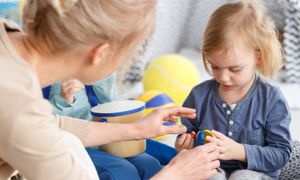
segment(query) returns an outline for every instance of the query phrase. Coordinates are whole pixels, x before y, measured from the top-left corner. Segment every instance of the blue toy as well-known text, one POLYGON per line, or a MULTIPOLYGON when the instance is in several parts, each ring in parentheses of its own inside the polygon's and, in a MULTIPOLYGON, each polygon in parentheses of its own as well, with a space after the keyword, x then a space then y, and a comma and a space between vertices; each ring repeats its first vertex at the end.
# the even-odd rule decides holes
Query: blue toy
POLYGON ((201 130, 203 131, 199 131, 196 136, 195 139, 195 146, 198 146, 203 145, 207 143, 206 139, 205 141, 206 136, 212 136, 211 131, 209 130, 201 130))

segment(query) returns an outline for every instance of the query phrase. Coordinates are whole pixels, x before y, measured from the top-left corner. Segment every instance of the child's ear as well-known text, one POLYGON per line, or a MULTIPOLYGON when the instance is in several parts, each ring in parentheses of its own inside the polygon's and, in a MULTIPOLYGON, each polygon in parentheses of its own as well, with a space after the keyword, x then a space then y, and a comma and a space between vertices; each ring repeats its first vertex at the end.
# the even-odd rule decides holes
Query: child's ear
POLYGON ((257 63, 256 63, 258 67, 260 67, 262 63, 262 59, 261 54, 262 53, 258 52, 256 54, 257 63))
POLYGON ((91 61, 89 61, 93 64, 91 65, 96 65, 100 63, 103 58, 107 58, 108 57, 108 53, 110 48, 109 44, 101 44, 103 45, 99 45, 95 47, 92 51, 91 57, 91 61))

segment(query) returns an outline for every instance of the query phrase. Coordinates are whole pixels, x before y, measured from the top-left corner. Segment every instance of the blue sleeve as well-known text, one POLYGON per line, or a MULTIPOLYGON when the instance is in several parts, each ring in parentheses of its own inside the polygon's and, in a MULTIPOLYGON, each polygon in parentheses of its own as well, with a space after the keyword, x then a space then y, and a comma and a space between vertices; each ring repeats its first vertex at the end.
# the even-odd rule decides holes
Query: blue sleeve
MULTIPOLYGON (((187 127, 187 132, 189 133, 194 132, 192 131, 198 132, 198 127, 196 126, 196 122, 197 118, 196 120, 197 117, 194 119, 181 118, 181 123, 187 127)), ((184 107, 194 108, 196 107, 195 103, 196 99, 195 99, 196 97, 194 96, 194 92, 193 89, 183 104, 184 107)), ((196 108, 196 112, 197 114, 197 110, 196 108)))
POLYGON ((49 95, 49 100, 52 104, 53 106, 54 114, 57 114, 66 116, 77 117, 79 112, 86 108, 87 106, 89 109, 89 103, 88 105, 85 101, 81 101, 80 98, 81 97, 85 96, 85 92, 83 91, 77 92, 74 96, 74 100, 73 104, 69 104, 64 98, 61 94, 61 81, 51 85, 51 87, 49 95))
POLYGON ((270 104, 267 115, 265 138, 265 146, 251 145, 245 144, 248 166, 247 168, 249 169, 267 172, 275 171, 283 167, 289 160, 292 147, 291 136, 289 131, 289 127, 291 119, 289 108, 283 96, 278 89, 270 100, 270 104))
POLYGON ((116 73, 112 73, 112 74, 104 79, 97 81, 93 84, 93 90, 97 98, 98 102, 98 104, 106 103, 107 102, 113 101, 115 100, 117 96, 116 79, 116 73))

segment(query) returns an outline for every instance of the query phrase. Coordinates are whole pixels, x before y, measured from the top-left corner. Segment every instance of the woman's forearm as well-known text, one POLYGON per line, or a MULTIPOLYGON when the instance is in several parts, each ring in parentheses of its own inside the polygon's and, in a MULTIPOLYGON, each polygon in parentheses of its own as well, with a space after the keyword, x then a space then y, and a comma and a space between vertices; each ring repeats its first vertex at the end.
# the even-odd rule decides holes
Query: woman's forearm
POLYGON ((138 128, 136 124, 126 124, 110 123, 106 123, 90 122, 87 128, 87 132, 85 142, 85 146, 94 146, 106 144, 113 142, 120 141, 133 140, 137 140, 143 138, 143 136, 140 129, 138 128))

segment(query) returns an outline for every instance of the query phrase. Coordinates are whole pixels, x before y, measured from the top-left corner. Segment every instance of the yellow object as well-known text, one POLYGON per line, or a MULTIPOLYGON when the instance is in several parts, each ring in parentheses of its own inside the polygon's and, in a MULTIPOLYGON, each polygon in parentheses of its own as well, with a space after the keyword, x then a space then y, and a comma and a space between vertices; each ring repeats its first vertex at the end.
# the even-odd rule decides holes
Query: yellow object
POLYGON ((172 54, 162 56, 155 60, 151 62, 145 71, 143 78, 144 88, 145 91, 152 90, 158 90, 169 95, 174 101, 177 105, 181 105, 188 95, 191 89, 200 82, 200 76, 198 71, 195 65, 191 61, 187 59, 182 56, 173 54, 172 54))
POLYGON ((19 11, 20 17, 22 20, 23 10, 25 4, 25 0, 20 0, 19 3, 19 11))
POLYGON ((206 136, 212 136, 211 131, 209 130, 204 130, 204 144, 206 144, 207 143, 206 138, 206 136))
MULTIPOLYGON (((145 102, 146 106, 145 113, 146 115, 150 113, 153 110, 157 108, 175 106, 174 101, 166 94, 156 90, 151 90, 144 92, 142 95, 136 98, 138 100, 145 102)), ((158 136, 152 139, 158 140, 161 139, 165 137, 165 135, 161 135, 163 136, 158 136)), ((166 123, 169 125, 170 125, 170 123, 166 123)))

